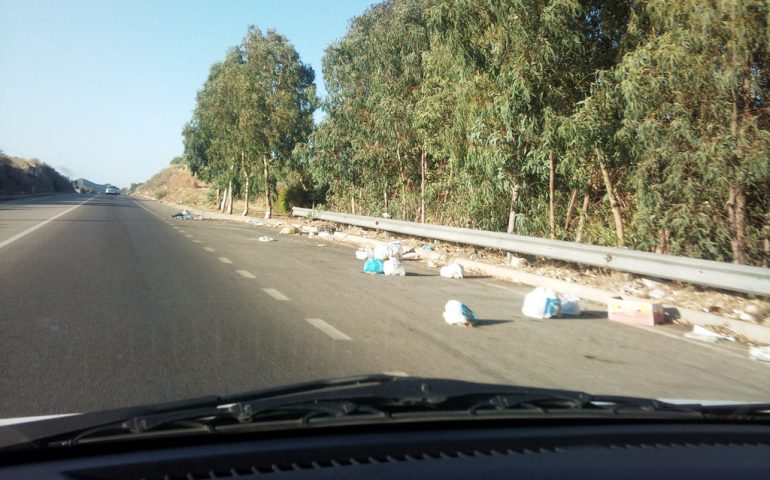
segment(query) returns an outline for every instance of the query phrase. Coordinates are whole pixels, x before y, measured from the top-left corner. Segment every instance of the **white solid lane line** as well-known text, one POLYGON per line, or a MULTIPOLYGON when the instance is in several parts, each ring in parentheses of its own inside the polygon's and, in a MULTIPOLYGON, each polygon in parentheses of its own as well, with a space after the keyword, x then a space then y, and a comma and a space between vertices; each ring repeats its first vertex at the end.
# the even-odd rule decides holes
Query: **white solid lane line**
POLYGON ((242 276, 242 277, 252 279, 256 278, 253 274, 245 270, 236 270, 236 272, 242 276))
POLYGON ((280 301, 286 301, 290 300, 290 299, 279 291, 275 289, 269 288, 264 288, 261 290, 273 298, 280 301))
POLYGON ((344 340, 349 341, 352 339, 342 332, 338 330, 323 320, 318 318, 307 318, 306 321, 318 329, 331 338, 335 340, 344 340))
POLYGON ((189 238, 193 238, 193 236, 189 234, 185 234, 185 237, 189 238))
POLYGON ((44 226, 50 222, 68 213, 82 205, 91 201, 97 197, 92 197, 64 211, 59 213, 48 219, 35 225, 20 233, 1 242, 0 243, 0 249, 27 235, 44 226))
POLYGON ((200 244, 201 242, 202 241, 195 239, 197 240, 192 240, 193 244, 194 243, 200 244))
POLYGON ((214 252, 214 249, 210 247, 202 247, 205 251, 212 252, 214 252))
POLYGON ((218 260, 223 263, 228 264, 232 264, 232 261, 229 259, 225 257, 218 257, 218 260))

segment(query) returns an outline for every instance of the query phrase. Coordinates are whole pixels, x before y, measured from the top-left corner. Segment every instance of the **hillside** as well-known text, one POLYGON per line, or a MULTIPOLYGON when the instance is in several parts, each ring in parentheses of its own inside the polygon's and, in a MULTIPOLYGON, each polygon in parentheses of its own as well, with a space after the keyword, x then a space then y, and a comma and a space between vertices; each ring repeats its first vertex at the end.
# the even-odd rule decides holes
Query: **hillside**
POLYGON ((214 202, 209 200, 209 186, 193 177, 193 176, 185 166, 178 164, 173 164, 164 168, 145 182, 135 187, 131 192, 169 202, 194 206, 213 206, 214 202))
MULTIPOLYGON (((131 192, 156 199, 168 203, 215 210, 217 209, 216 200, 216 192, 211 189, 209 185, 193 176, 185 165, 178 163, 172 163, 154 175, 144 183, 132 187, 131 192)), ((250 215, 260 216, 264 210, 264 199, 258 195, 252 195, 250 202, 250 215)), ((235 198, 233 204, 233 214, 239 214, 243 211, 244 203, 242 199, 235 198)))
POLYGON ((27 159, 9 156, 0 151, 0 198, 28 194, 55 193, 64 193, 75 192, 69 179, 60 174, 50 166, 36 159, 27 159))

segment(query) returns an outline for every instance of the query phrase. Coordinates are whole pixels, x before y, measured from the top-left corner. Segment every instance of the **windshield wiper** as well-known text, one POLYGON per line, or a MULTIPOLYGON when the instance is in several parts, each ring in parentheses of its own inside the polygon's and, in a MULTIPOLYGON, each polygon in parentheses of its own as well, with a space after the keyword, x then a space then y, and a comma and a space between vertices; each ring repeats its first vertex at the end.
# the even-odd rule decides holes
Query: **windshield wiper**
POLYGON ((144 414, 129 415, 120 421, 93 425, 64 433, 35 439, 37 445, 72 446, 80 443, 142 437, 185 435, 203 433, 265 430, 394 422, 495 418, 582 418, 694 420, 713 418, 735 419, 768 418, 768 406, 750 405, 742 408, 706 407, 699 405, 678 405, 657 400, 633 397, 592 395, 584 392, 475 383, 453 380, 373 375, 335 380, 313 382, 206 400, 184 408, 152 410, 144 414))

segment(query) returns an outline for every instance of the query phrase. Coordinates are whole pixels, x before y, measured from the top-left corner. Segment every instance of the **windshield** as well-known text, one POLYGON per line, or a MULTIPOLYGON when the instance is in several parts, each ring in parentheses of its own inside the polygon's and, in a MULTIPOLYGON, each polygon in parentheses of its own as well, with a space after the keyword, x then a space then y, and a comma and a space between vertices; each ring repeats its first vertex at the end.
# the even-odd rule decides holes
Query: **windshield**
POLYGON ((420 0, 116 2, 0 0, 0 366, 0 419, 94 412, 363 375, 411 376, 668 400, 770 402, 770 9, 766 2, 499 0, 483 2, 420 0))

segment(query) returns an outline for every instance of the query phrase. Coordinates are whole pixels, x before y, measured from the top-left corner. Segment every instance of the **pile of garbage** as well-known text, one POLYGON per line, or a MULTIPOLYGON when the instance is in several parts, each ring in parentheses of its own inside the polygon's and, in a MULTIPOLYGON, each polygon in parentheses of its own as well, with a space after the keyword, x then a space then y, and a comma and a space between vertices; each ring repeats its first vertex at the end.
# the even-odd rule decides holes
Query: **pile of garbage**
POLYGON ((578 297, 570 294, 558 294, 552 290, 544 287, 537 287, 525 296, 524 302, 522 308, 522 313, 527 317, 539 319, 546 319, 555 318, 561 316, 581 316, 581 310, 578 297))
POLYGON ((407 272, 399 260, 404 254, 403 248, 400 242, 392 242, 385 245, 377 245, 374 249, 368 248, 356 250, 356 258, 365 261, 363 267, 363 272, 374 275, 405 276, 407 272))
POLYGON ((201 215, 193 215, 192 212, 186 209, 184 209, 172 215, 172 218, 186 220, 199 220, 203 218, 201 215))

